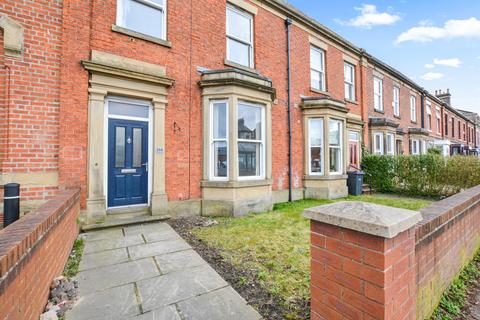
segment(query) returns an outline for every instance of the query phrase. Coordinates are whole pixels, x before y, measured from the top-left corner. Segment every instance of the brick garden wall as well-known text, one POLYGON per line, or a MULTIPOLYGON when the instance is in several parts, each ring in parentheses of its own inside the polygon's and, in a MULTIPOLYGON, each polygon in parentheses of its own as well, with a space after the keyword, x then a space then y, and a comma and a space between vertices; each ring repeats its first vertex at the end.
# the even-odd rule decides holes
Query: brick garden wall
POLYGON ((78 234, 77 217, 80 209, 79 190, 60 191, 55 198, 36 210, 31 212, 15 223, 0 231, 0 319, 10 319, 14 320, 37 319, 42 312, 48 297, 51 281, 62 272, 71 250, 74 241, 78 234))
POLYGON ((425 218, 416 228, 416 246, 415 250, 417 275, 417 319, 423 319, 430 315, 439 302, 443 292, 460 270, 472 257, 480 246, 480 185, 436 203, 420 211, 425 218))

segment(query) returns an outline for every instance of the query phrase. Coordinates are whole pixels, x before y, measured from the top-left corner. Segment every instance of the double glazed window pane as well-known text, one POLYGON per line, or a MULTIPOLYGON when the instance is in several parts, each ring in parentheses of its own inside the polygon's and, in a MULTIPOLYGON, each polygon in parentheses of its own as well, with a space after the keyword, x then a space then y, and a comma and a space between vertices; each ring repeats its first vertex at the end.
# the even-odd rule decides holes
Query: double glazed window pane
POLYGON ((338 121, 329 120, 329 144, 332 145, 336 146, 340 146, 340 137, 341 123, 338 121))
POLYGON ((261 113, 262 111, 261 107, 253 106, 240 103, 238 105, 238 139, 243 140, 262 140, 262 115, 261 113))
POLYGON ((250 66, 250 60, 251 62, 250 53, 250 46, 245 44, 229 38, 228 40, 227 38, 228 54, 228 60, 246 66, 250 66))
POLYGON ((336 173, 341 172, 341 151, 340 147, 330 147, 330 155, 329 153, 330 159, 330 172, 332 173, 336 173))
POLYGON ((351 65, 346 63, 344 66, 344 71, 345 85, 344 83, 345 89, 345 98, 350 100, 354 100, 355 99, 354 88, 354 67, 351 65))
POLYGON ((162 0, 148 0, 154 4, 149 5, 141 1, 135 0, 123 0, 123 26, 129 29, 159 38, 163 38, 164 34, 164 18, 165 20, 163 5, 164 5, 162 0))
POLYGON ((233 62, 246 66, 251 67, 252 62, 253 60, 251 55, 252 51, 253 39, 252 16, 239 10, 228 6, 227 11, 227 59, 233 62))
POLYGON ((261 175, 260 174, 261 143, 239 142, 238 145, 238 155, 239 177, 257 176, 261 175))
POLYGON ((315 48, 311 46, 310 53, 311 75, 311 87, 318 90, 325 90, 324 71, 324 52, 320 49, 315 48))
POLYGON ((140 128, 133 128, 133 167, 141 167, 142 163, 142 129, 140 128))
POLYGON ((125 142, 126 128, 124 127, 116 127, 115 130, 115 166, 116 168, 120 168, 125 167, 125 142))
POLYGON ((227 133, 227 106, 228 106, 226 102, 215 102, 212 106, 212 114, 213 122, 212 126, 213 136, 212 135, 213 140, 211 145, 213 154, 213 175, 216 177, 227 177, 228 169, 228 156, 227 133))
POLYGON ((323 119, 310 119, 309 124, 310 153, 310 169, 311 173, 322 173, 323 161, 323 119))
POLYGON ((337 173, 342 171, 342 137, 341 133, 342 129, 342 122, 334 120, 329 120, 329 148, 330 172, 334 172, 337 173))
POLYGON ((228 162, 226 161, 228 160, 227 155, 227 143, 224 141, 217 141, 213 143, 214 163, 215 161, 214 168, 214 176, 217 177, 227 177, 228 162))
POLYGON ((224 102, 220 103, 214 103, 213 108, 213 138, 216 139, 226 139, 227 135, 226 130, 227 122, 227 118, 226 114, 227 110, 227 104, 224 102))
POLYGON ((149 107, 147 106, 134 104, 123 102, 109 101, 108 107, 109 107, 108 113, 111 115, 123 116, 140 118, 144 118, 149 119, 149 107))

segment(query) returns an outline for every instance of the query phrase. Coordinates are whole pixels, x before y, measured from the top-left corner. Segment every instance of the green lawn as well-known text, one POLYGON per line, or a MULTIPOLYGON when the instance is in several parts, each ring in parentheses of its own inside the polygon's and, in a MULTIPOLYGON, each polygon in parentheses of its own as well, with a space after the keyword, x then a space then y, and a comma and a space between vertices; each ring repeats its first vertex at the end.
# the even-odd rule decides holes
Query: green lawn
MULTIPOLYGON (((212 227, 194 229, 194 234, 211 246, 220 249, 224 258, 240 268, 246 268, 257 270, 259 278, 265 287, 275 295, 279 295, 287 304, 299 299, 309 299, 310 266, 309 233, 309 220, 302 216, 303 209, 333 202, 328 200, 302 200, 297 202, 276 205, 273 211, 259 214, 253 214, 238 218, 217 218, 219 224, 212 227)), ((357 197, 350 197, 338 200, 362 201, 415 210, 428 206, 432 201, 392 196, 382 196, 378 195, 370 196, 365 195, 357 197)))

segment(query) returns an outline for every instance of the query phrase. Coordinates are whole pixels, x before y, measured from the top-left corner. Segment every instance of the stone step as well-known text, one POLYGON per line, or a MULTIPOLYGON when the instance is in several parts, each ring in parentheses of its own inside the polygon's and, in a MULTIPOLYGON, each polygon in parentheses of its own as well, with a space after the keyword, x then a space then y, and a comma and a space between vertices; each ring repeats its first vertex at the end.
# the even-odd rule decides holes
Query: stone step
POLYGON ((167 220, 172 217, 168 215, 152 215, 143 211, 135 212, 119 214, 108 214, 106 220, 101 223, 86 225, 82 226, 82 230, 86 232, 87 231, 106 229, 111 228, 132 225, 148 223, 162 221, 167 220))

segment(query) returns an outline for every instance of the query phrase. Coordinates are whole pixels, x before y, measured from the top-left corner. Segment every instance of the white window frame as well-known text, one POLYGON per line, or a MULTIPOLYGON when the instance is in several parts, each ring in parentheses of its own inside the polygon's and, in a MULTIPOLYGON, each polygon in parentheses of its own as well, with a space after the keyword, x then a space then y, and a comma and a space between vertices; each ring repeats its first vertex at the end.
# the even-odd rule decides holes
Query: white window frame
POLYGON ((254 68, 254 19, 253 15, 232 5, 227 4, 227 11, 231 11, 241 15, 249 19, 250 23, 250 42, 245 42, 245 40, 236 37, 228 34, 229 14, 226 12, 226 54, 227 60, 235 63, 243 65, 243 64, 234 61, 230 59, 230 55, 228 43, 230 41, 234 41, 249 46, 249 60, 248 58, 249 63, 246 67, 250 68, 254 68))
POLYGON ((344 62, 344 81, 345 99, 347 100, 354 101, 356 100, 355 91, 355 67, 354 65, 347 62, 344 62), (347 72, 351 74, 351 82, 347 81, 347 72))
POLYGON ((229 101, 225 99, 226 100, 211 100, 209 113, 210 119, 210 131, 209 135, 210 155, 210 169, 209 180, 216 181, 229 181, 230 162, 230 158, 229 149, 230 151, 229 136, 229 101), (220 103, 226 103, 226 138, 214 138, 214 121, 213 117, 214 113, 214 105, 220 103), (227 171, 226 177, 219 177, 215 176, 215 168, 216 162, 215 158, 214 145, 215 142, 226 142, 226 153, 227 171))
POLYGON ((308 121, 308 147, 308 169, 309 175, 316 175, 320 176, 324 175, 325 169, 324 171, 325 161, 325 150, 324 145, 325 139, 324 135, 325 129, 325 119, 321 117, 317 118, 309 118, 308 121), (311 142, 311 129, 310 131, 312 121, 314 121, 315 120, 321 120, 322 126, 321 137, 321 141, 319 145, 312 145, 311 142), (311 148, 314 147, 320 147, 321 164, 320 165, 320 172, 312 172, 312 168, 311 165, 312 161, 311 156, 311 148))
POLYGON ((329 174, 332 175, 337 175, 342 174, 344 170, 343 167, 344 167, 343 156, 344 147, 343 138, 344 122, 340 120, 330 118, 329 120, 328 118, 328 131, 326 132, 329 132, 330 126, 330 122, 337 122, 340 124, 339 129, 339 145, 337 146, 333 145, 330 145, 329 137, 327 137, 328 141, 328 145, 329 167, 329 174), (340 164, 339 171, 330 171, 331 160, 330 157, 330 150, 331 148, 338 149, 340 150, 339 155, 339 162, 340 164))
POLYGON ((312 88, 313 89, 322 91, 326 92, 326 82, 325 61, 325 50, 319 48, 313 45, 310 45, 310 57, 312 56, 311 52, 314 51, 320 53, 321 57, 321 66, 322 70, 318 70, 314 68, 313 67, 312 61, 310 61, 310 84, 312 88), (318 83, 319 87, 312 86, 312 75, 313 71, 320 74, 320 79, 321 83, 318 83))
POLYGON ((375 77, 374 78, 374 109, 377 111, 382 111, 384 110, 383 101, 383 81, 381 78, 375 77), (377 105, 377 98, 378 96, 379 105, 377 105), (379 89, 379 92, 376 91, 377 87, 380 88, 379 89), (379 85, 377 86, 377 82, 379 85))
POLYGON ((411 154, 414 155, 419 155, 421 153, 420 148, 420 140, 416 139, 411 139, 411 154), (416 148, 413 147, 416 146, 416 148))
POLYGON ((442 130, 441 121, 441 113, 439 108, 437 106, 436 111, 436 122, 437 130, 437 134, 441 134, 441 128, 442 130))
POLYGON ((386 136, 386 154, 389 155, 395 155, 395 134, 391 133, 387 133, 386 136), (391 137, 390 144, 389 141, 389 137, 391 137))
POLYGON ((392 104, 394 112, 394 115, 398 117, 400 116, 400 88, 396 86, 394 86, 393 89, 393 99, 392 104))
POLYGON ((373 146, 373 153, 377 155, 383 155, 384 153, 384 136, 383 132, 374 132, 373 137, 374 135, 373 146), (380 147, 378 150, 377 145, 377 139, 381 140, 380 141, 380 147))
POLYGON ((410 97, 410 117, 412 122, 416 122, 417 121, 416 108, 416 96, 412 95, 410 97))
MULTIPOLYGON (((131 1, 140 3, 145 5, 153 9, 157 9, 163 13, 163 18, 162 33, 159 39, 167 40, 167 1, 169 0, 164 0, 164 4, 160 5, 152 1, 146 0, 117 0, 117 6, 116 23, 118 26, 144 34, 146 34, 136 30, 130 28, 126 26, 125 15, 125 10, 124 10, 126 1, 131 1)), ((147 34, 146 35, 156 38, 158 36, 147 34)))
POLYGON ((428 100, 426 103, 426 124, 428 131, 432 132, 432 123, 433 125, 432 117, 431 104, 428 100))
POLYGON ((237 103, 236 113, 235 120, 238 124, 238 105, 241 104, 254 107, 257 107, 261 109, 261 124, 262 128, 261 133, 261 140, 241 139, 238 138, 238 126, 235 134, 237 146, 237 153, 235 161, 237 161, 237 174, 238 180, 260 180, 265 179, 266 155, 266 149, 265 145, 266 137, 265 138, 266 131, 265 110, 265 106, 261 104, 253 103, 241 100, 240 99, 237 103), (238 161, 238 143, 242 142, 251 143, 260 143, 260 159, 259 163, 260 167, 259 170, 260 174, 255 176, 240 176, 240 167, 238 161))

